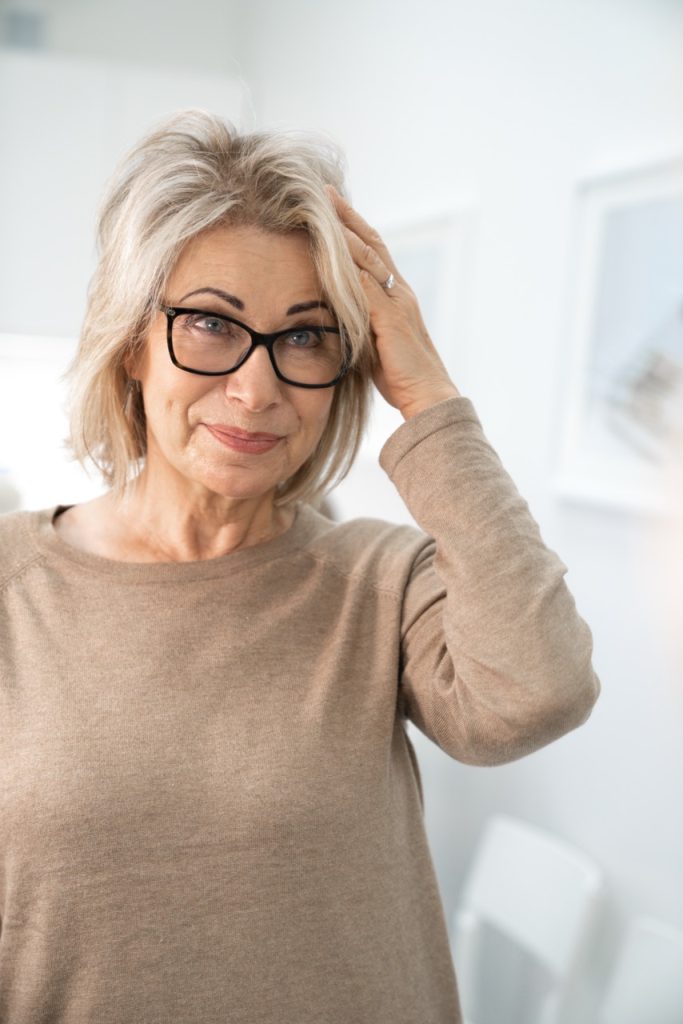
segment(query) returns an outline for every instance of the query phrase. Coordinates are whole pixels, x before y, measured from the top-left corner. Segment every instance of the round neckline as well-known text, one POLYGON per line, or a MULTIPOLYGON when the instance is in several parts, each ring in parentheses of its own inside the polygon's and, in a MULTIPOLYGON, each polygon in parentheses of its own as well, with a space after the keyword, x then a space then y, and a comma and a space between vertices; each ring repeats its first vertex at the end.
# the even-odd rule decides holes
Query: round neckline
POLYGON ((72 506, 59 504, 45 509, 25 513, 25 522, 32 542, 41 552, 70 562, 92 572, 133 582, 178 581, 220 577, 281 556, 301 546, 313 531, 316 512, 310 505, 296 501, 293 522, 287 529, 273 538, 208 559, 182 562, 131 562, 113 559, 86 551, 70 544, 54 529, 54 518, 72 506))

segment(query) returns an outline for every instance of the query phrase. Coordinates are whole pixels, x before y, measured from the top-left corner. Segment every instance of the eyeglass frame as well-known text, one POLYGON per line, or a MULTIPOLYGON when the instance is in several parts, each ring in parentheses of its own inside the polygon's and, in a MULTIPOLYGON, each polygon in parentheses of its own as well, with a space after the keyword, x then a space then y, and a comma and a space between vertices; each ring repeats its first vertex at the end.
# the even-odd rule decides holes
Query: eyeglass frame
POLYGON ((300 325, 269 333, 258 332, 242 322, 225 314, 194 308, 160 305, 159 310, 165 314, 167 319, 167 346, 172 363, 183 371, 205 376, 222 376, 233 373, 243 365, 260 344, 266 347, 272 367, 278 379, 292 386, 310 389, 320 389, 334 386, 346 375, 350 368, 348 361, 344 360, 341 371, 333 381, 325 384, 308 384, 291 380, 283 375, 277 366, 273 353, 274 342, 280 337, 302 329, 335 333, 341 336, 343 332, 337 327, 317 325, 300 325), (251 344, 244 355, 234 367, 225 371, 203 371, 186 367, 178 361, 173 348, 172 335, 173 323, 176 316, 182 314, 201 314, 205 316, 213 316, 237 325, 248 333, 251 338, 251 344))

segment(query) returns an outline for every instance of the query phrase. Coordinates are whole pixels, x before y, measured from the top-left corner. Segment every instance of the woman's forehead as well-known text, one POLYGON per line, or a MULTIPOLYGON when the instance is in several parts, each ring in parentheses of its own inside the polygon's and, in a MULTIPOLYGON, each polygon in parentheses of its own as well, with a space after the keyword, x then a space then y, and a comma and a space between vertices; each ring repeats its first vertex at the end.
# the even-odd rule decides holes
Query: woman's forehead
POLYGON ((232 264, 243 262, 245 257, 260 260, 277 262, 287 258, 298 261, 303 266, 313 266, 309 235, 306 231, 275 232, 253 225, 218 225, 201 232, 188 241, 181 253, 179 262, 187 262, 205 259, 224 260, 232 264))
POLYGON ((321 287, 310 249, 308 234, 303 231, 278 233, 252 226, 230 226, 222 225, 201 233, 189 241, 182 251, 170 277, 175 291, 178 287, 187 290, 205 287, 223 288, 236 294, 238 288, 249 291, 254 287, 269 292, 297 293, 293 301, 304 301, 299 293, 302 288, 312 291, 311 298, 320 296, 321 287))

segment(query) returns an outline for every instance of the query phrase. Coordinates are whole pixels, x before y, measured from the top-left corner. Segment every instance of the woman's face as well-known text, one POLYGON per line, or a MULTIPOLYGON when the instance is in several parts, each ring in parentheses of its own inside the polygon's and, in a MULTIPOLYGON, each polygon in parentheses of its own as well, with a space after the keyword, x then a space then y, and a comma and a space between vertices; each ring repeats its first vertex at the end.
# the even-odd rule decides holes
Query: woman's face
MULTIPOLYGON (((147 424, 147 476, 187 487, 201 500, 207 491, 237 499, 258 498, 272 491, 278 483, 292 475, 313 452, 326 425, 335 388, 307 389, 285 384, 276 377, 264 346, 259 346, 242 366, 232 374, 216 377, 195 375, 173 366, 167 349, 165 314, 159 312, 152 324, 142 358, 131 372, 141 380, 147 424), (266 450, 240 449, 225 436, 230 429, 276 435, 280 439, 266 450)), ((260 332, 273 332, 284 327, 315 324, 335 326, 332 314, 318 305, 322 300, 320 284, 308 248, 305 232, 278 234, 250 226, 220 226, 200 234, 185 246, 170 278, 164 298, 169 306, 184 306, 232 316, 260 332)))

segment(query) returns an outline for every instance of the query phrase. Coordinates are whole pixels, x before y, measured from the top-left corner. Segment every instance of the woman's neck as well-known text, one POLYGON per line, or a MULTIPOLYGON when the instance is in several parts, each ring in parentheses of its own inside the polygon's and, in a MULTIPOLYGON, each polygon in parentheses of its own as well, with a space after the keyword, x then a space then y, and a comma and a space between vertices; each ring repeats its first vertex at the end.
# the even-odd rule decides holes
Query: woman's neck
POLYGON ((234 499, 211 493, 184 496, 184 500, 173 502, 165 495, 154 495, 142 480, 135 480, 121 498, 115 498, 111 492, 84 504, 71 507, 55 521, 54 527, 68 543, 104 557, 133 562, 183 562, 210 559, 272 539, 287 530, 293 523, 295 512, 293 506, 275 507, 272 494, 247 499, 234 499))

